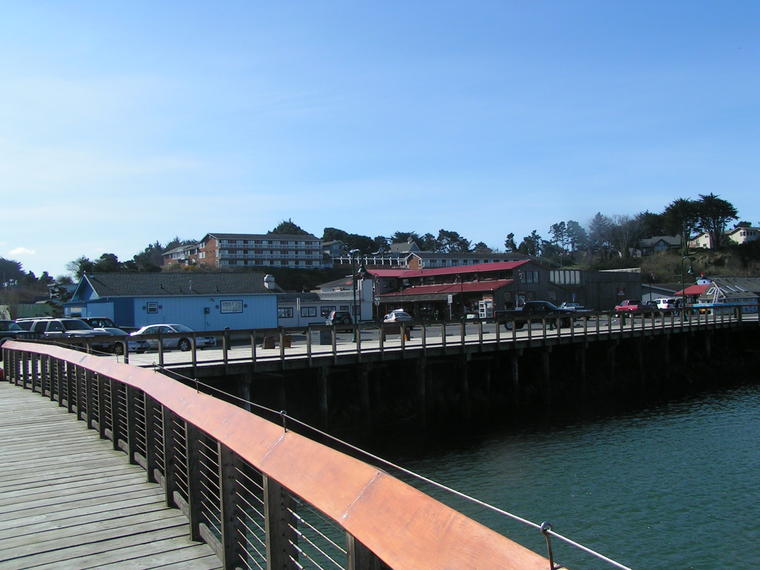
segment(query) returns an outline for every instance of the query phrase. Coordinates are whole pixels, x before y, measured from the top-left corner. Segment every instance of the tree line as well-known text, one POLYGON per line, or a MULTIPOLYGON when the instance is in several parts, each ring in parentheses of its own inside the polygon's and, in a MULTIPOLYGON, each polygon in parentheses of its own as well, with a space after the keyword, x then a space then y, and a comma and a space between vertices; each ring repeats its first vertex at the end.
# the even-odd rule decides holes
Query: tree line
MULTIPOLYGON (((701 232, 710 233, 714 249, 724 245, 724 234, 728 224, 739 217, 733 204, 712 193, 693 199, 679 198, 671 202, 660 212, 645 211, 634 215, 620 215, 610 216, 597 212, 585 226, 575 220, 558 221, 550 226, 545 237, 535 230, 518 241, 513 232, 506 234, 503 251, 520 253, 538 258, 555 265, 575 265, 597 267, 635 263, 632 256, 641 239, 656 236, 685 236, 686 240, 701 232)), ((366 255, 387 253, 393 243, 414 242, 421 250, 444 253, 481 252, 501 252, 499 248, 491 249, 482 241, 474 242, 453 230, 440 229, 436 234, 411 231, 396 231, 386 236, 367 236, 332 227, 325 227, 321 236, 322 242, 338 240, 344 243, 347 251, 355 249, 366 255)), ((158 241, 153 242, 127 260, 122 261, 113 253, 105 253, 93 260, 83 255, 67 264, 67 269, 77 280, 87 273, 132 272, 161 272, 162 256, 165 252, 178 246, 196 243, 196 240, 175 237, 165 244, 158 241)), ((20 262, 0 258, 0 284, 13 284, 41 287, 72 282, 68 276, 60 276, 54 279, 45 272, 38 278, 31 272, 24 272, 20 262)), ((310 234, 289 219, 281 222, 267 233, 310 234)))

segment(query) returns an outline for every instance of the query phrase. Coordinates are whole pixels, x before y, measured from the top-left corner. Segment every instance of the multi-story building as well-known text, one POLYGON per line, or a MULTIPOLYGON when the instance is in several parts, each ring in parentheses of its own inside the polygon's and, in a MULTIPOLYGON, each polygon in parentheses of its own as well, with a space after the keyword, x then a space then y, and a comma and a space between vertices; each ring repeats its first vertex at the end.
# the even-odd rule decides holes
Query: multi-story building
POLYGON ((162 254, 162 266, 166 267, 175 266, 181 266, 194 265, 198 263, 198 242, 190 244, 181 245, 167 251, 162 254))
POLYGON ((313 269, 325 267, 322 257, 322 247, 320 239, 310 234, 252 234, 208 233, 200 240, 198 250, 198 263, 217 268, 270 267, 313 269))
POLYGON ((760 239, 760 228, 753 227, 748 223, 740 222, 735 228, 726 232, 725 235, 728 239, 738 244, 742 244, 760 239))

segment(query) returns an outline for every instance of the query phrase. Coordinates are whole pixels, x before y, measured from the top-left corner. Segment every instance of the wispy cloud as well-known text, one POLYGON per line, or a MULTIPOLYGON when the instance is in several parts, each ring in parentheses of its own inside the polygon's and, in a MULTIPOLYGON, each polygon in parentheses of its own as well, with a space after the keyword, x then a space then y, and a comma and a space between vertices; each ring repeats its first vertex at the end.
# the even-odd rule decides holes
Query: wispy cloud
POLYGON ((13 249, 8 252, 9 255, 17 256, 22 255, 35 255, 37 251, 24 247, 18 247, 13 249))

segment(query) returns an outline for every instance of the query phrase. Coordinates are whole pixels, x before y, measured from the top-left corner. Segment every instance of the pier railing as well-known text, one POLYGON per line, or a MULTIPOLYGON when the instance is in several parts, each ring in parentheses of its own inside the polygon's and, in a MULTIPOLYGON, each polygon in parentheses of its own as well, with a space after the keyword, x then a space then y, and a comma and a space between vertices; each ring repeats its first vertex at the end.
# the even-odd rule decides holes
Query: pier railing
POLYGON ((61 338, 37 341, 50 342, 64 346, 73 345, 89 353, 103 355, 98 345, 119 343, 124 361, 140 366, 155 366, 159 368, 186 367, 195 368, 202 365, 267 362, 301 359, 309 364, 317 358, 361 357, 374 354, 380 359, 415 350, 486 348, 497 349, 551 342, 572 342, 732 327, 758 322, 757 310, 750 312, 739 306, 730 310, 706 312, 658 311, 628 315, 611 312, 599 312, 563 318, 532 318, 521 320, 468 319, 459 321, 409 322, 387 324, 370 322, 356 325, 310 325, 306 327, 263 329, 210 331, 141 336, 156 347, 144 354, 129 353, 128 339, 122 337, 69 340, 61 338), (213 336, 214 346, 210 347, 199 339, 213 336), (171 343, 187 350, 168 350, 171 343))
POLYGON ((377 468, 308 439, 287 429, 154 372, 65 348, 28 342, 8 341, 1 346, 6 380, 34 391, 64 407, 146 471, 147 479, 163 486, 167 505, 180 508, 189 518, 189 532, 194 540, 204 540, 215 550, 226 568, 471 568, 549 568, 549 561, 435 500, 377 468))

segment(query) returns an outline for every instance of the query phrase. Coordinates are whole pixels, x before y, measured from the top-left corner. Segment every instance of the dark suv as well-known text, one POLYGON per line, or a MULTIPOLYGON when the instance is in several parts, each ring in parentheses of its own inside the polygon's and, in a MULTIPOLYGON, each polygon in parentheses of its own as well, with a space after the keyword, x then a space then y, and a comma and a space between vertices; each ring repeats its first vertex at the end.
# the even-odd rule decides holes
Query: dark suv
MULTIPOLYGON (((49 318, 45 319, 35 320, 32 325, 30 331, 35 337, 40 338, 53 339, 57 338, 78 339, 91 339, 102 336, 110 336, 106 331, 93 329, 92 327, 80 319, 68 318, 49 318)), ((93 346, 97 348, 103 348, 110 347, 112 343, 106 343, 101 346, 93 342, 93 346)))
POLYGON ((15 321, 9 320, 0 320, 0 339, 14 338, 24 338, 29 336, 29 332, 20 327, 15 321))

